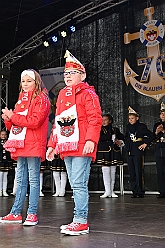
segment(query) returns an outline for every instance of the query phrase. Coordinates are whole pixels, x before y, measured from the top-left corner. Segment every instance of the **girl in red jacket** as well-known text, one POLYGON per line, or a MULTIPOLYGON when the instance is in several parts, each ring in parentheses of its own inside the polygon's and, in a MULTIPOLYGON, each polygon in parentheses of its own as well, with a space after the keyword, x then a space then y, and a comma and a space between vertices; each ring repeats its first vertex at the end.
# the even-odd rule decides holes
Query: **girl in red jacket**
POLYGON ((97 145, 99 138, 102 123, 101 110, 99 100, 93 88, 83 81, 86 79, 86 74, 84 66, 68 51, 66 53, 66 63, 64 73, 64 79, 66 87, 60 91, 57 101, 55 124, 53 131, 48 144, 47 159, 49 160, 53 160, 54 154, 60 154, 61 158, 64 158, 65 163, 70 184, 73 191, 74 201, 75 205, 73 222, 70 224, 61 226, 61 233, 72 235, 77 235, 84 234, 89 232, 89 227, 87 222, 88 208, 88 187, 87 185, 89 177, 91 159, 95 161, 97 145))
POLYGON ((19 98, 13 111, 6 108, 2 110, 2 118, 4 119, 6 127, 10 130, 9 138, 4 145, 5 149, 11 152, 11 157, 17 161, 17 188, 15 200, 10 213, 6 216, 0 218, 0 222, 5 223, 22 223, 22 217, 21 213, 27 191, 28 183, 29 181, 30 186, 29 205, 26 219, 23 225, 35 225, 38 223, 37 212, 40 187, 40 163, 45 159, 48 125, 48 118, 50 106, 47 93, 39 74, 33 69, 22 71, 21 77, 19 98))

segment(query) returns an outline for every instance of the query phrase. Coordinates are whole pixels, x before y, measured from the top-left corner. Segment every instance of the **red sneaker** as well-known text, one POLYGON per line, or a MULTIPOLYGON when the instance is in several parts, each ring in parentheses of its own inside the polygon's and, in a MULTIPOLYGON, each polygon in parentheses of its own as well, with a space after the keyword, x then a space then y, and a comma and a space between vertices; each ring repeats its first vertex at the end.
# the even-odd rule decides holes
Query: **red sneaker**
POLYGON ((64 225, 61 225, 60 228, 62 230, 64 230, 69 226, 73 224, 73 221, 72 223, 64 225))
POLYGON ((22 224, 25 226, 33 226, 37 224, 38 223, 38 219, 36 214, 28 214, 24 223, 22 224))
MULTIPOLYGON (((71 235, 78 235, 85 234, 89 233, 89 227, 88 223, 84 224, 73 222, 70 224, 69 223, 65 229, 61 229, 61 233, 71 235)), ((60 226, 64 228, 66 226, 64 225, 62 226, 60 226)))
POLYGON ((3 223, 22 223, 22 217, 19 213, 19 215, 15 215, 11 213, 9 213, 9 214, 3 217, 0 217, 0 222, 3 223))

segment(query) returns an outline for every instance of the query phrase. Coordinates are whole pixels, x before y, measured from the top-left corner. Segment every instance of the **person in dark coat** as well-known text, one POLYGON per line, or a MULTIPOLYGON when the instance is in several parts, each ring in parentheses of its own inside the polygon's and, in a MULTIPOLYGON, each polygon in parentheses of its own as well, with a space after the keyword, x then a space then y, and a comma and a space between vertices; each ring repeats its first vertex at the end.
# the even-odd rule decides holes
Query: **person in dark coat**
POLYGON ((10 152, 6 151, 3 147, 3 146, 7 139, 7 132, 4 130, 3 129, 0 133, 0 196, 8 197, 9 196, 6 191, 7 191, 7 180, 8 172, 11 168, 12 170, 12 164, 13 164, 12 160, 10 156, 10 152))
POLYGON ((125 141, 126 145, 125 147, 128 165, 130 179, 130 183, 131 189, 133 193, 132 198, 134 198, 138 197, 143 198, 145 193, 144 186, 144 176, 143 172, 144 166, 144 151, 146 147, 151 145, 152 141, 154 140, 154 136, 153 134, 147 127, 144 123, 139 122, 139 114, 130 107, 128 108, 129 112, 128 117, 129 122, 126 127, 126 132, 125 141))
POLYGON ((65 190, 67 181, 67 177, 66 168, 64 160, 61 159, 59 155, 55 155, 50 167, 50 170, 52 170, 53 176, 53 177, 55 184, 56 192, 51 196, 55 197, 59 197, 58 196, 62 197, 65 196, 65 190))
POLYGON ((155 136, 156 143, 155 148, 156 167, 157 173, 157 177, 158 191, 161 193, 157 195, 157 198, 165 198, 165 107, 164 103, 161 103, 160 114, 160 121, 154 124, 153 132, 155 136))
POLYGON ((105 190, 104 194, 100 196, 101 198, 112 197, 117 197, 119 196, 115 194, 114 189, 115 180, 116 166, 119 165, 123 164, 122 156, 121 155, 121 151, 120 147, 124 145, 124 136, 117 127, 113 127, 112 125, 113 121, 113 117, 109 114, 104 114, 103 117, 102 127, 101 129, 99 143, 98 142, 98 147, 96 159, 96 163, 101 165, 102 167, 103 179, 105 190))

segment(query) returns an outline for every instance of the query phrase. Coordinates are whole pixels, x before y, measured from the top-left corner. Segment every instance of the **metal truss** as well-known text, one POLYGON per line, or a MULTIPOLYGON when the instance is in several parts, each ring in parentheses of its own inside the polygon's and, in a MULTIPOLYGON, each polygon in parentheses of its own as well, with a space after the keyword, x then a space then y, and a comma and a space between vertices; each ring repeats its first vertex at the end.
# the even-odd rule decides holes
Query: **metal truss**
POLYGON ((65 16, 51 24, 45 28, 17 47, 0 59, 0 64, 2 68, 6 68, 10 69, 10 65, 14 63, 24 56, 32 51, 43 43, 42 38, 46 35, 53 31, 58 29, 65 24, 69 23, 71 21, 75 20, 79 23, 93 16, 113 7, 128 1, 129 0, 94 0, 89 3, 74 11, 65 16))
MULTIPOLYGON (((7 106, 8 100, 8 80, 0 80, 0 111, 7 106)), ((2 118, 0 118, 0 130, 3 130, 5 127, 4 122, 2 118)))

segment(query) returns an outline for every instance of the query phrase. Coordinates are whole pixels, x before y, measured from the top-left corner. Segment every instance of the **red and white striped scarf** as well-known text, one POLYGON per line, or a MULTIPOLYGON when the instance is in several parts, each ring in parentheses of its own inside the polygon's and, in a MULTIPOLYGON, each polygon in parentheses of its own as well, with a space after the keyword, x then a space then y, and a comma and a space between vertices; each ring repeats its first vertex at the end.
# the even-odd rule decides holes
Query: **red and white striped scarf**
POLYGON ((66 86, 65 88, 60 91, 59 96, 57 102, 57 107, 56 112, 55 123, 53 131, 53 136, 54 140, 56 143, 55 154, 59 154, 60 152, 67 151, 73 151, 78 150, 79 133, 78 122, 77 112, 75 99, 76 95, 76 91, 75 93, 76 87, 74 86, 66 86))
MULTIPOLYGON (((8 140, 5 142, 4 146, 5 150, 6 150, 13 153, 14 152, 15 152, 17 148, 24 148, 24 142, 26 134, 27 128, 28 127, 21 127, 13 124, 11 128, 8 140)), ((30 92, 25 92, 21 93, 15 108, 14 113, 15 114, 17 114, 26 116, 28 112, 28 109, 30 105, 32 96, 34 91, 28 91, 30 92)))

